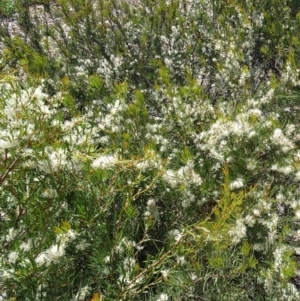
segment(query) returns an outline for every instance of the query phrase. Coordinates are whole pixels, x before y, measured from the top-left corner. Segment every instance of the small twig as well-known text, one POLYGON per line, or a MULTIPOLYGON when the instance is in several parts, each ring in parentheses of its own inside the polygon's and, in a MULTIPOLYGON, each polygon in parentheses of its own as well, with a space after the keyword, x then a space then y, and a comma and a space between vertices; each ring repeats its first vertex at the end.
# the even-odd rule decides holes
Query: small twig
POLYGON ((12 171, 19 160, 21 156, 20 154, 12 163, 7 170, 3 176, 1 176, 0 181, 0 185, 3 184, 3 183, 9 175, 11 171, 12 171))

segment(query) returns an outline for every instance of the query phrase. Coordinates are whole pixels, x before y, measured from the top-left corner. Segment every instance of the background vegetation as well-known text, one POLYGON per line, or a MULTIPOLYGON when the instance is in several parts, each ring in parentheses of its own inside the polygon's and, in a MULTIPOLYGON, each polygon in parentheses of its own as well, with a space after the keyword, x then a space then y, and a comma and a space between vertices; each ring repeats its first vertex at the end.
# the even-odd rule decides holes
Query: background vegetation
POLYGON ((284 0, 169 0, 40 0, 2 0, 0 4, 1 23, 0 28, 0 156, 0 300, 87 300, 91 301, 190 300, 212 301, 257 300, 299 300, 300 212, 299 190, 300 170, 300 133, 298 124, 300 73, 300 15, 298 1, 284 0))

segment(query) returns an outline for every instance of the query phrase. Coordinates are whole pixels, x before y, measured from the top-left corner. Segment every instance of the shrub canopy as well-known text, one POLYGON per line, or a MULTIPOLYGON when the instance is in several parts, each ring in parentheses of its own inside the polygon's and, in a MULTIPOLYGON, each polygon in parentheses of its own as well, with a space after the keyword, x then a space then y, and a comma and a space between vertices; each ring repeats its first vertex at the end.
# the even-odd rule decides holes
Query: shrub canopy
POLYGON ((0 250, 0 300, 129 300, 203 300, 207 301, 258 300, 299 300, 299 226, 300 134, 298 125, 300 20, 298 1, 204 0, 66 0, 48 1, 8 0, 0 2, 0 46, 2 54, 0 61, 0 250))

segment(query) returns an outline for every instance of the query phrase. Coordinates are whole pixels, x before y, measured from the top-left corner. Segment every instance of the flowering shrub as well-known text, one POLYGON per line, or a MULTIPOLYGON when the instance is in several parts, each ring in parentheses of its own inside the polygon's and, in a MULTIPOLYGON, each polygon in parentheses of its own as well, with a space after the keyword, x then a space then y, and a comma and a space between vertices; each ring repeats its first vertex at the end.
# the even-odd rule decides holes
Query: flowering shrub
POLYGON ((1 25, 0 119, 0 226, 0 300, 211 300, 299 300, 299 231, 300 209, 298 184, 300 177, 300 134, 298 126, 299 56, 299 15, 295 1, 266 1, 258 5, 255 1, 192 1, 131 0, 93 1, 68 0, 31 2, 21 0, 15 2, 14 20, 4 20, 1 25))

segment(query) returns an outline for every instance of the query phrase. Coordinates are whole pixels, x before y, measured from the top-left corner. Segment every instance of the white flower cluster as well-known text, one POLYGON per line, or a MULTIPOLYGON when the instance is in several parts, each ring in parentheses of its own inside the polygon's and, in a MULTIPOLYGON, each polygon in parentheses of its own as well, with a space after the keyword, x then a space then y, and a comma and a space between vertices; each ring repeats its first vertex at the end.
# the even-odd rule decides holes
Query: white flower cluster
POLYGON ((233 190, 242 188, 244 186, 244 182, 242 178, 237 178, 236 180, 230 183, 230 189, 233 190))
POLYGON ((22 90, 18 93, 11 93, 9 98, 2 100, 0 105, 2 109, 1 120, 2 125, 0 133, 0 148, 5 149, 17 147, 22 142, 39 139, 40 134, 38 121, 41 122, 46 122, 51 119, 56 112, 56 100, 48 98, 48 96, 41 91, 41 87, 40 86, 35 89, 22 90), (46 103, 46 97, 48 103, 46 103), (51 110, 49 103, 51 104, 51 110))
POLYGON ((166 170, 163 176, 163 180, 168 183, 171 187, 175 187, 181 184, 186 185, 184 186, 188 187, 192 185, 196 185, 200 186, 202 184, 202 180, 200 176, 195 172, 194 167, 194 162, 190 160, 190 161, 187 162, 187 164, 176 171, 172 170, 166 170))
POLYGON ((103 130, 108 132, 117 133, 121 131, 123 129, 124 125, 124 121, 122 115, 124 114, 122 114, 127 108, 127 106, 123 100, 119 99, 117 99, 114 103, 110 104, 107 105, 107 112, 100 113, 100 116, 95 120, 93 121, 95 122, 99 121, 98 128, 99 130, 103 130))
POLYGON ((145 221, 150 220, 150 219, 157 220, 159 217, 159 213, 157 208, 156 201, 152 198, 148 200, 147 203, 146 209, 144 213, 144 217, 145 221))
POLYGON ((158 299, 156 300, 159 301, 168 301, 169 299, 168 295, 165 293, 161 293, 158 299))
POLYGON ((102 169, 106 170, 107 169, 111 169, 115 166, 118 161, 118 159, 116 155, 104 155, 97 158, 92 162, 91 166, 96 169, 102 169))
POLYGON ((57 243, 53 245, 48 249, 42 252, 37 256, 35 260, 38 266, 39 265, 44 265, 48 266, 53 263, 57 263, 60 259, 61 257, 65 255, 65 249, 68 243, 75 239, 76 237, 76 233, 72 230, 68 230, 66 233, 60 234, 56 237, 57 243))
POLYGON ((169 233, 170 238, 174 239, 177 242, 181 240, 183 236, 183 233, 177 229, 172 229, 174 230, 170 230, 169 233))
POLYGON ((53 150, 48 149, 47 148, 48 160, 44 160, 40 162, 38 166, 41 171, 48 174, 55 173, 59 171, 63 171, 68 164, 68 162, 66 150, 59 148, 61 149, 53 150))
POLYGON ((229 235, 231 236, 232 240, 232 242, 234 245, 239 243, 246 235, 247 231, 247 227, 245 225, 243 220, 242 219, 238 219, 237 218, 235 227, 230 230, 229 231, 229 235))
POLYGON ((287 152, 295 147, 293 142, 285 136, 281 129, 277 128, 278 129, 275 129, 273 134, 272 139, 271 137, 273 143, 277 145, 282 147, 282 151, 285 152, 287 152))

